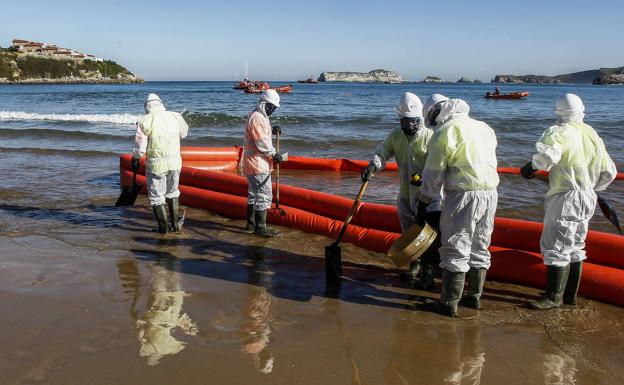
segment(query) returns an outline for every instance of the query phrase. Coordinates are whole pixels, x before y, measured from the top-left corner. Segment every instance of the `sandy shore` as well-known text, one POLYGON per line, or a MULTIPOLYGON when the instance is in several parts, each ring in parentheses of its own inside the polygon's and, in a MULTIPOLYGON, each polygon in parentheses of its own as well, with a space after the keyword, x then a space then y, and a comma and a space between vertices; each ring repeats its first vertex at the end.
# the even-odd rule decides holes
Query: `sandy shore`
POLYGON ((80 209, 41 210, 3 207, 0 267, 0 300, 4 309, 0 324, 0 370, 3 384, 244 384, 370 384, 461 383, 465 384, 542 383, 619 384, 624 380, 624 335, 622 331, 624 310, 584 299, 578 307, 535 313, 524 308, 523 303, 539 294, 536 290, 487 282, 484 311, 461 310, 462 319, 454 320, 414 310, 414 303, 438 295, 405 288, 384 256, 344 245, 345 277, 339 299, 323 297, 323 248, 329 239, 286 229, 282 237, 270 240, 254 238, 241 231, 242 222, 224 219, 199 210, 189 209, 187 225, 181 237, 155 236, 147 230, 153 225, 143 197, 135 208, 121 210, 105 206, 105 199, 80 209), (21 231, 39 221, 49 224, 36 231, 21 231))

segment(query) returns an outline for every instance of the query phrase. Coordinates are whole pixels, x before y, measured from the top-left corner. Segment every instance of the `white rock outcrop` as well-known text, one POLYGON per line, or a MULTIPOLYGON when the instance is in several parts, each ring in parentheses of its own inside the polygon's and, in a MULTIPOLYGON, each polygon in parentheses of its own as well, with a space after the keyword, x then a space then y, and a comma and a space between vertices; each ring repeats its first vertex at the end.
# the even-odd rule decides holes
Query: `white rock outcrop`
POLYGON ((390 82, 394 83, 404 81, 397 71, 390 71, 382 69, 377 69, 366 73, 362 72, 322 72, 317 81, 326 82, 390 82))

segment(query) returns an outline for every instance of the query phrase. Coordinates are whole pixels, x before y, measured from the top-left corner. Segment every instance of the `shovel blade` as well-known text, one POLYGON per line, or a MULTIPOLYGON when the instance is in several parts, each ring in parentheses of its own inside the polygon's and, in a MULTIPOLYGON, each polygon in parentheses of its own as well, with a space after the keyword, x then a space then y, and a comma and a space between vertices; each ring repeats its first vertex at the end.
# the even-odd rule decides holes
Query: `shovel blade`
POLYGON ((115 207, 126 206, 133 206, 143 186, 134 185, 130 186, 123 187, 122 191, 118 199, 115 204, 115 207))
POLYGON ((619 234, 622 234, 622 232, 617 214, 611 204, 602 197, 598 195, 598 204, 603 214, 618 230, 619 234))
POLYGON ((327 282, 339 280, 342 274, 341 253, 341 247, 333 244, 325 247, 325 273, 327 282))

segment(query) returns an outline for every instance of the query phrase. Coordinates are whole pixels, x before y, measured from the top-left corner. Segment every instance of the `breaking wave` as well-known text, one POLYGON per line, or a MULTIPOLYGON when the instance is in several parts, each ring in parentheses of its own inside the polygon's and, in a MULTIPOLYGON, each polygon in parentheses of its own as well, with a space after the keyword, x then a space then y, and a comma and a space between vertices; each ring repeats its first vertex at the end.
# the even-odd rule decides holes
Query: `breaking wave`
POLYGON ((0 120, 29 121, 47 121, 70 122, 108 123, 117 124, 135 124, 143 115, 123 114, 43 114, 19 111, 0 111, 0 120))

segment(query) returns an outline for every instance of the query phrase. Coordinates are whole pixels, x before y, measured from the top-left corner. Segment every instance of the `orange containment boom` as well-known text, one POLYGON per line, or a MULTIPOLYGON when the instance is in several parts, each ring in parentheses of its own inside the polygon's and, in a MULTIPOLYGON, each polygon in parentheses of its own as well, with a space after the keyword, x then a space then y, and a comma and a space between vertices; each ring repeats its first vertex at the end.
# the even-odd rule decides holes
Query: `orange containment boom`
MULTIPOLYGON (((210 171, 211 165, 238 164, 241 154, 241 148, 185 148, 181 152, 184 162, 180 178, 181 202, 186 205, 205 209, 231 218, 244 219, 246 215, 247 183, 246 178, 230 173, 210 171)), ((488 273, 488 279, 540 288, 545 287, 545 270, 539 250, 539 241, 542 230, 542 223, 504 218, 496 218, 491 250, 492 254, 492 265, 488 273)), ((268 221, 273 224, 294 228, 307 232, 336 238, 353 200, 329 194, 293 186, 281 185, 280 203, 287 211, 287 216, 281 216, 273 210, 269 210, 268 221)), ((579 293, 585 297, 624 307, 624 237, 590 230, 586 242, 587 257, 579 293)), ((395 206, 363 202, 359 205, 343 240, 369 250, 385 253, 400 235, 400 226, 395 206)), ((297 157, 299 167, 311 164, 314 170, 350 170, 363 164, 359 161, 297 157), (314 159, 315 162, 301 161, 301 159, 314 159), (332 165, 328 168, 319 168, 321 165, 332 165)), ((132 185, 131 155, 127 154, 120 158, 121 186, 132 185)), ((145 185, 144 168, 142 164, 137 176, 137 183, 145 185)), ((517 173, 513 168, 502 172, 517 173)), ((231 170, 229 165, 224 171, 231 170)))

